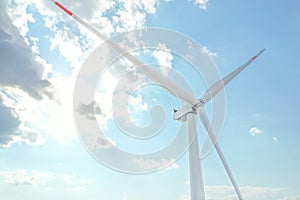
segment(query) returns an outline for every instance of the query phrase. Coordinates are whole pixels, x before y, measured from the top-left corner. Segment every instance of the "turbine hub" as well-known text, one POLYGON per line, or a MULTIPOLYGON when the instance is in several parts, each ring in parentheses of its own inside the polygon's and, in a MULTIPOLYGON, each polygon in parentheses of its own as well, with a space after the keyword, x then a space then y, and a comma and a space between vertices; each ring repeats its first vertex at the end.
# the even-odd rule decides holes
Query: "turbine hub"
POLYGON ((204 107, 205 103, 205 102, 202 98, 200 99, 199 99, 197 103, 192 107, 195 111, 199 108, 202 107, 204 107))
POLYGON ((203 99, 199 99, 197 103, 195 105, 191 106, 192 105, 187 105, 178 110, 174 110, 174 114, 173 116, 174 120, 185 121, 186 121, 186 115, 190 113, 196 114, 197 113, 197 109, 201 107, 204 107, 205 103, 203 99))
POLYGON ((188 105, 185 106, 180 109, 175 111, 174 109, 173 119, 176 120, 181 121, 183 122, 187 120, 187 114, 191 113, 196 114, 196 110, 192 107, 194 106, 188 105))

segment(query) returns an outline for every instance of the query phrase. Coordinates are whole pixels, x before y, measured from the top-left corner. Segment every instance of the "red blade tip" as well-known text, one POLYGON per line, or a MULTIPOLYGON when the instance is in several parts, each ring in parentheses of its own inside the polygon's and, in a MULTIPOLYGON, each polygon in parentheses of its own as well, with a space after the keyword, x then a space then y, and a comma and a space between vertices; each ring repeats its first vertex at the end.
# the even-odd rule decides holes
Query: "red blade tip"
POLYGON ((254 60, 261 54, 266 50, 264 49, 262 50, 256 55, 252 58, 252 62, 254 60))
POLYGON ((56 1, 52 0, 51 1, 53 2, 60 8, 69 15, 71 16, 74 14, 72 12, 63 6, 63 5, 56 1))

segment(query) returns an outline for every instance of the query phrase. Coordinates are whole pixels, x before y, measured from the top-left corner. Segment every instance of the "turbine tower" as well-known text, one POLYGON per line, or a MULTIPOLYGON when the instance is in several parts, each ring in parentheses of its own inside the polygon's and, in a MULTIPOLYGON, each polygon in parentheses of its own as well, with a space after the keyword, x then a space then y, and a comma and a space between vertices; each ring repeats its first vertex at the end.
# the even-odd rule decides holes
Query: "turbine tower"
POLYGON ((232 184, 239 200, 242 200, 243 198, 232 172, 217 141, 217 137, 215 133, 204 108, 206 103, 207 103, 216 95, 235 77, 258 57, 265 49, 262 50, 256 55, 234 71, 212 85, 204 94, 200 99, 198 99, 178 85, 166 77, 149 66, 145 65, 135 57, 129 54, 125 50, 96 30, 58 2, 54 0, 50 0, 54 3, 66 13, 72 17, 78 22, 92 32, 102 40, 107 42, 113 49, 122 55, 133 64, 143 71, 144 74, 148 76, 151 80, 159 85, 167 86, 170 90, 165 90, 168 92, 172 91, 172 95, 176 94, 176 96, 189 104, 174 112, 174 119, 188 124, 188 138, 190 143, 189 154, 190 191, 191 196, 191 200, 205 200, 205 196, 203 179, 201 165, 201 160, 199 154, 199 146, 196 125, 196 117, 198 116, 207 132, 209 138, 213 144, 232 184))

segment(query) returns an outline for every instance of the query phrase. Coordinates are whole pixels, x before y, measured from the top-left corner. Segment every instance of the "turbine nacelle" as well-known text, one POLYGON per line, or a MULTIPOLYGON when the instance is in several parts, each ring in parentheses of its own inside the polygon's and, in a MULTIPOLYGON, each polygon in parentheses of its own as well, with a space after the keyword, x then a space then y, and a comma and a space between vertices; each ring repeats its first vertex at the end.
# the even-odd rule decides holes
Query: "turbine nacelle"
POLYGON ((176 120, 183 122, 185 122, 187 119, 187 114, 191 113, 196 114, 197 114, 197 109, 201 107, 204 107, 205 103, 203 100, 204 99, 199 99, 197 103, 194 105, 187 105, 178 110, 174 110, 173 119, 176 120))

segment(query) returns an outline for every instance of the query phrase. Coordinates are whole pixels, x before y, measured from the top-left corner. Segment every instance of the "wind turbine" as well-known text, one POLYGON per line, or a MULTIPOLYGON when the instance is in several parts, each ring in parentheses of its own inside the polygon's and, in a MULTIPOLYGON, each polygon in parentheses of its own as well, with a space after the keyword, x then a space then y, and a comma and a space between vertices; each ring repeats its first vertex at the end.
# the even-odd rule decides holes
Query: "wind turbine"
POLYGON ((190 183, 190 188, 191 200, 205 200, 205 196, 202 172, 201 163, 199 152, 198 139, 196 127, 196 116, 198 116, 208 134, 209 138, 214 145, 218 155, 219 156, 233 186, 237 195, 239 200, 242 200, 243 198, 236 181, 233 175, 221 149, 217 141, 217 137, 211 125, 208 117, 204 108, 205 104, 207 103, 215 96, 236 76, 256 59, 265 49, 262 50, 256 55, 234 71, 212 85, 203 95, 200 99, 198 99, 178 85, 160 73, 156 71, 151 67, 143 64, 140 60, 130 54, 125 50, 96 30, 58 2, 54 0, 50 0, 59 7, 66 13, 101 39, 106 42, 109 46, 122 55, 141 70, 155 83, 166 86, 171 94, 176 96, 189 104, 174 112, 174 119, 184 122, 187 122, 188 126, 188 137, 190 142, 189 155, 190 183))

